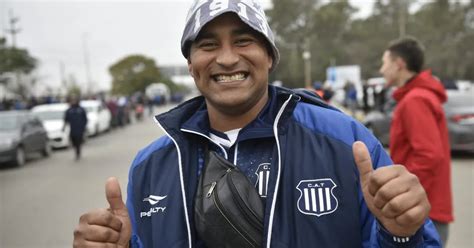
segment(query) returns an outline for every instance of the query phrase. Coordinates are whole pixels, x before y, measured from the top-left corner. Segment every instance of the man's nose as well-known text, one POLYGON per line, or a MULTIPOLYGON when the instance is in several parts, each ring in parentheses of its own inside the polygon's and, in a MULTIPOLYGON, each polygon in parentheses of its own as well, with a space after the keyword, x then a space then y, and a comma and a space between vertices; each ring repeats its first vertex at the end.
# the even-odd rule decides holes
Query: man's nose
POLYGON ((235 50, 231 45, 224 45, 220 49, 216 59, 216 63, 222 66, 227 67, 231 67, 237 64, 238 63, 240 58, 238 54, 235 50))

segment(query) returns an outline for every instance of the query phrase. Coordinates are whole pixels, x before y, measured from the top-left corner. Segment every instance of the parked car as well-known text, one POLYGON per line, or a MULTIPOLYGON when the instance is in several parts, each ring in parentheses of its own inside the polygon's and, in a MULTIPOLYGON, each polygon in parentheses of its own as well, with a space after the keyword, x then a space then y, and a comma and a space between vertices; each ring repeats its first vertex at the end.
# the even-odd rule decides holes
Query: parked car
MULTIPOLYGON (((467 91, 447 90, 448 100, 443 106, 447 120, 451 150, 456 151, 463 151, 474 152, 474 90, 467 91)), ((385 112, 375 111, 368 114, 363 122, 366 127, 378 138, 383 145, 388 146, 389 144, 389 135, 394 106, 393 107, 385 108, 385 112)))
POLYGON ((51 153, 51 147, 48 138, 47 133, 40 120, 26 111, 6 111, 0 113, 0 163, 11 162, 16 166, 21 166, 25 164, 27 155, 31 153, 40 152, 47 158, 51 153))
POLYGON ((448 91, 448 100, 444 107, 445 107, 445 112, 448 119, 448 126, 450 137, 451 150, 460 151, 467 151, 474 152, 474 88, 469 91, 448 91))
POLYGON ((64 124, 64 120, 65 112, 68 109, 69 105, 65 103, 56 103, 54 104, 47 104, 35 106, 31 111, 33 115, 34 115, 40 119, 47 132, 50 141, 53 148, 62 148, 70 146, 70 140, 69 136, 70 132, 70 128, 68 124, 63 131, 64 124))
POLYGON ((87 135, 92 136, 97 135, 109 129, 111 121, 111 112, 103 102, 99 100, 80 100, 80 105, 86 110, 87 114, 88 121, 87 126, 87 135))

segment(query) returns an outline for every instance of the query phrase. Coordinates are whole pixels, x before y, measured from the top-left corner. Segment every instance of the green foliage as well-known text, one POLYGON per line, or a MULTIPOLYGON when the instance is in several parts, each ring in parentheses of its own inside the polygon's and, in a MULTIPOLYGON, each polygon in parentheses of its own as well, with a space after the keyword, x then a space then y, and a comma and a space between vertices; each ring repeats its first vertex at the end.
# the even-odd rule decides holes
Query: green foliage
POLYGON ((312 79, 322 81, 326 79, 326 68, 332 65, 344 65, 357 64, 361 66, 363 78, 375 77, 380 76, 378 71, 381 64, 381 57, 389 42, 404 34, 416 37, 423 43, 426 49, 426 67, 432 68, 435 75, 443 79, 463 79, 474 80, 474 0, 469 4, 460 4, 456 1, 441 0, 427 1, 418 1, 422 5, 415 13, 409 13, 410 6, 417 1, 397 0, 376 0, 372 15, 364 19, 354 19, 356 10, 347 0, 335 1, 301 0, 273 0, 273 9, 267 10, 267 15, 281 53, 281 61, 277 69, 271 76, 271 80, 282 80, 287 87, 304 87, 304 65, 302 55, 308 42, 311 55, 312 79))
POLYGON ((0 78, 3 78, 4 74, 9 73, 13 73, 15 72, 27 74, 34 70, 37 64, 37 60, 30 55, 26 49, 21 49, 12 47, 8 47, 6 43, 6 39, 0 36, 0 78))
POLYGON ((472 5, 470 8, 454 3, 450 3, 446 0, 438 0, 424 5, 422 9, 414 14, 411 33, 416 33, 420 40, 424 43, 426 51, 426 62, 433 70, 435 74, 443 78, 454 79, 459 78, 474 79, 474 75, 472 72, 472 65, 474 62, 474 44, 473 40, 474 33, 472 29, 465 25, 466 12, 470 10, 474 11, 472 5))
POLYGON ((135 92, 139 91, 143 92, 147 86, 153 83, 161 82, 167 84, 172 89, 176 88, 173 82, 162 75, 161 74, 154 60, 141 55, 131 55, 122 59, 111 66, 110 65, 109 71, 112 77, 112 93, 117 94, 131 95, 135 92))
POLYGON ((70 96, 79 96, 77 97, 81 96, 81 91, 80 87, 75 84, 74 84, 69 87, 68 87, 67 91, 67 95, 70 96))

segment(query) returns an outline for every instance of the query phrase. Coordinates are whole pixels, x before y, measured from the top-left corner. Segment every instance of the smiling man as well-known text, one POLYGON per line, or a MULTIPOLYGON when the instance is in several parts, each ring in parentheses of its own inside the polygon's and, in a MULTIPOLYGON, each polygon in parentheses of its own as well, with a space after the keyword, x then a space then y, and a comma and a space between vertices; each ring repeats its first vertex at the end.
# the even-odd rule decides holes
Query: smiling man
POLYGON ((427 217, 430 207, 426 194, 417 178, 400 165, 394 165, 378 141, 362 125, 341 112, 327 105, 317 96, 305 91, 295 91, 268 85, 268 75, 278 65, 279 54, 262 8, 254 1, 195 1, 189 13, 182 39, 182 52, 188 62, 189 71, 202 95, 154 118, 166 134, 141 151, 133 162, 129 175, 127 205, 123 203, 119 184, 114 177, 106 181, 106 197, 110 205, 108 209, 93 210, 81 216, 79 224, 74 233, 74 247, 116 247, 381 247, 439 247, 438 236, 431 221, 427 217), (228 164, 232 164, 220 178, 206 185, 200 183, 213 167, 209 154, 215 154, 228 164), (245 180, 236 185, 233 176, 221 181, 229 173, 244 175, 245 180), (231 194, 245 188, 241 198, 220 194, 230 188, 231 194), (210 209, 217 210, 210 215, 201 214, 210 209), (202 210, 202 198, 209 199, 202 210), (223 221, 215 225, 217 219, 223 221))
POLYGON ((203 28, 190 47, 188 58, 188 65, 190 73, 194 78, 197 87, 206 100, 210 122, 216 124, 212 127, 221 132, 243 127, 254 119, 268 101, 268 73, 272 66, 272 58, 267 50, 264 37, 239 19, 237 15, 228 13, 218 17, 203 28))

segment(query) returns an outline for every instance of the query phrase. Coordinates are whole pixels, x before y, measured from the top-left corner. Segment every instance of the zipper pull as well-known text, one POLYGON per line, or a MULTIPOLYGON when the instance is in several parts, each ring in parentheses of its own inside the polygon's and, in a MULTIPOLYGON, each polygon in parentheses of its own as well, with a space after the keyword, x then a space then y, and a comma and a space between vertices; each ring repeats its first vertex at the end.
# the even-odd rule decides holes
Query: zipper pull
POLYGON ((218 182, 213 182, 207 194, 206 195, 206 196, 208 199, 211 195, 217 183, 218 182))

